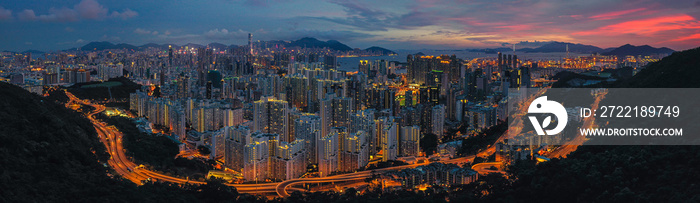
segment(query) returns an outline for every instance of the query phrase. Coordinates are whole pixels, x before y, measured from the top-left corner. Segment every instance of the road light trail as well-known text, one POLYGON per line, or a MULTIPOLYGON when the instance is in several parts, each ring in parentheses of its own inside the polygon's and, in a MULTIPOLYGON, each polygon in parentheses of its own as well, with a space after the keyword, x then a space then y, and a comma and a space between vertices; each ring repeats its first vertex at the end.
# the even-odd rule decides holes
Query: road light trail
MULTIPOLYGON (((78 103, 96 108, 95 110, 87 114, 87 118, 91 121, 97 131, 101 141, 106 147, 108 152, 111 156, 108 165, 121 176, 141 186, 145 180, 160 181, 181 184, 206 184, 206 182, 186 179, 170 176, 143 168, 134 163, 125 155, 123 146, 120 140, 124 135, 112 126, 105 126, 100 122, 94 118, 95 114, 103 112, 106 108, 102 105, 94 104, 84 100, 81 100, 69 92, 65 91, 70 100, 67 105, 71 103, 78 103)), ((266 193, 277 193, 280 197, 284 197, 288 196, 287 190, 304 191, 303 189, 294 188, 290 186, 306 183, 323 183, 327 182, 340 183, 361 180, 372 176, 373 173, 412 168, 429 164, 430 163, 418 163, 408 165, 398 166, 359 172, 329 176, 321 178, 304 178, 292 179, 277 183, 243 184, 224 184, 236 188, 238 192, 259 194, 266 193)), ((444 163, 459 164, 471 162, 476 155, 468 156, 438 162, 444 163)), ((487 155, 495 152, 495 146, 493 145, 477 155, 487 155)), ((498 140, 502 140, 506 134, 504 132, 498 140)))

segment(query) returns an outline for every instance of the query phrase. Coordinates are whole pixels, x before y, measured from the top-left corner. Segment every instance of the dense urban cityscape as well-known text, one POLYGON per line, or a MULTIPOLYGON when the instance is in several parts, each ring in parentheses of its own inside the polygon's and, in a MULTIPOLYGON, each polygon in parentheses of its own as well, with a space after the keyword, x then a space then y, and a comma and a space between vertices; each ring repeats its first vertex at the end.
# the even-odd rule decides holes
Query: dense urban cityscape
MULTIPOLYGON (((16 172, 0 172, 3 190, 18 184, 24 189, 2 193, 1 201, 132 201, 283 202, 452 201, 668 201, 698 201, 696 178, 676 181, 672 186, 632 198, 631 194, 653 190, 643 186, 683 179, 675 175, 666 175, 664 180, 643 178, 659 174, 637 172, 627 167, 646 168, 653 164, 673 166, 682 160, 676 157, 690 154, 687 171, 698 167, 697 147, 659 148, 652 146, 583 146, 589 139, 576 129, 609 126, 610 121, 593 116, 584 118, 582 107, 595 109, 614 98, 605 88, 697 88, 698 48, 683 51, 645 45, 635 46, 622 41, 610 48, 558 41, 521 41, 505 39, 511 42, 489 48, 457 48, 439 45, 434 49, 390 49, 372 45, 368 49, 354 48, 323 34, 275 38, 273 34, 263 30, 235 34, 231 39, 242 44, 227 45, 211 41, 201 44, 164 41, 137 46, 115 39, 96 40, 88 43, 83 40, 72 48, 0 52, 0 84, 2 129, 3 156, 34 156, 35 165, 9 158, 0 161, 7 171, 29 168, 37 174, 48 174, 49 164, 64 165, 50 178, 45 178, 46 185, 59 176, 80 179, 72 191, 59 196, 61 188, 44 185, 34 186, 25 180, 42 180, 42 176, 16 172), (558 88, 595 88, 581 105, 562 107, 569 116, 560 122, 570 125, 565 131, 570 137, 534 136, 543 129, 530 129, 522 116, 533 112, 531 104, 539 97, 558 88), (616 180, 614 189, 587 190, 607 177, 616 180), (588 171, 581 175, 571 175, 566 184, 555 186, 548 175, 582 174, 578 170, 588 171), (79 173, 86 173, 85 179, 110 181, 105 184, 82 182, 79 173), (560 194, 548 194, 546 187, 556 187, 560 194), (585 190, 586 197, 570 194, 576 190, 585 190), (688 187, 669 196, 665 191, 688 187), (119 192, 134 195, 117 198, 119 192), (592 167, 572 169, 573 165, 592 167), (104 185, 106 191, 94 192, 104 185), (578 187, 567 190, 569 183, 578 187), (80 160, 67 160, 78 155, 80 160), (36 199, 21 195, 37 195, 36 199)), ((80 8, 96 4, 105 11, 99 19, 110 21, 134 18, 140 14, 128 9, 111 13, 96 1, 83 0, 73 8, 63 8, 76 14, 76 21, 89 20, 80 8)), ((52 22, 63 15, 36 15, 13 11, 0 2, 0 24, 37 21, 52 22)), ((683 49, 700 46, 696 34, 683 40, 683 49)), ((626 10, 598 18, 610 19, 637 12, 626 10)), ((156 37, 158 31, 135 30, 131 35, 147 32, 156 37)), ((274 2, 260 1, 260 8, 274 2)), ((362 11, 366 16, 378 10, 362 11)), ((549 126, 549 116, 541 127, 549 126)), ((663 168, 648 171, 669 171, 663 168)))

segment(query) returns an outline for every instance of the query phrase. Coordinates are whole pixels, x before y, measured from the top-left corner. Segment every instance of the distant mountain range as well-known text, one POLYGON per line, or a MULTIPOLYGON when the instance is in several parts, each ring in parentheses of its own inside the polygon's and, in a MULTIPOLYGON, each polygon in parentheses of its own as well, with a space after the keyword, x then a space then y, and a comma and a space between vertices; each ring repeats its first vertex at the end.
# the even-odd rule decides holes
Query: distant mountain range
POLYGON ((329 40, 325 42, 319 40, 314 38, 309 37, 305 37, 298 40, 292 41, 290 43, 286 43, 287 48, 288 47, 313 48, 327 48, 340 51, 348 51, 353 50, 352 48, 335 40, 329 40))
MULTIPOLYGON (((635 46, 628 44, 619 47, 607 48, 602 48, 590 45, 554 41, 535 48, 528 48, 516 49, 517 52, 523 53, 541 53, 566 52, 568 47, 569 52, 574 53, 592 54, 596 53, 604 55, 613 55, 621 57, 628 55, 642 55, 669 54, 675 51, 665 47, 657 48, 647 45, 635 46)), ((212 43, 205 45, 190 43, 182 45, 170 44, 160 44, 150 43, 139 46, 123 43, 115 44, 105 41, 100 42, 91 42, 79 48, 73 48, 64 51, 74 51, 79 49, 84 51, 93 50, 124 49, 141 50, 149 48, 156 48, 165 49, 171 46, 178 48, 183 47, 197 48, 204 47, 209 47, 217 49, 226 49, 240 47, 237 45, 227 45, 219 43, 212 43)), ((298 40, 288 41, 276 40, 266 41, 266 45, 281 45, 285 47, 316 48, 326 48, 338 51, 343 51, 360 50, 354 49, 338 41, 334 40, 323 41, 310 37, 305 37, 298 40)), ((466 51, 472 52, 495 53, 499 52, 508 53, 512 51, 512 48, 506 47, 500 47, 496 48, 464 49, 466 51)), ((374 46, 363 50, 386 55, 397 54, 394 51, 380 47, 374 46)), ((44 52, 36 50, 28 50, 20 53, 44 54, 44 52)))
POLYGON ((596 53, 602 53, 603 49, 595 46, 589 45, 571 43, 561 42, 553 42, 546 44, 537 48, 528 48, 520 49, 520 51, 527 52, 537 53, 560 52, 566 52, 568 44, 568 47, 569 52, 578 53, 585 53, 589 54, 596 53))
POLYGON ((369 51, 377 53, 382 53, 382 55, 393 55, 397 54, 396 52, 380 47, 374 46, 366 49, 365 50, 365 51, 369 51))
POLYGON ((627 44, 620 47, 610 50, 607 52, 603 53, 603 55, 610 55, 621 56, 634 55, 632 56, 641 55, 666 54, 669 54, 674 52, 674 50, 664 47, 660 48, 656 48, 646 45, 639 46, 635 46, 628 44, 627 44))
MULTIPOLYGON (((123 49, 142 50, 148 48, 159 48, 164 49, 169 47, 167 46, 180 47, 188 47, 193 48, 208 47, 218 49, 225 49, 239 47, 236 45, 227 45, 219 43, 211 43, 207 45, 203 45, 190 43, 184 45, 166 44, 160 44, 150 43, 138 46, 123 43, 119 44, 115 44, 105 41, 100 42, 91 42, 79 48, 82 51, 93 50, 123 49)), ((340 42, 335 40, 321 41, 315 38, 306 37, 298 40, 290 41, 285 41, 277 40, 267 41, 267 44, 271 44, 273 45, 278 44, 287 47, 314 48, 326 48, 338 51, 350 51, 354 49, 340 42)), ((381 53, 385 55, 396 54, 396 52, 380 47, 374 46, 363 50, 381 53)), ((65 51, 73 51, 78 50, 78 48, 73 48, 65 51)))
MULTIPOLYGON (((669 54, 674 52, 674 50, 665 47, 659 48, 655 48, 648 45, 636 46, 628 44, 615 48, 607 48, 605 49, 591 45, 561 42, 557 42, 555 41, 536 48, 528 48, 516 49, 517 52, 536 53, 567 52, 567 46, 570 53, 578 53, 591 54, 596 53, 604 55, 614 55, 618 56, 635 55, 669 54)), ((467 49, 467 51, 474 52, 494 53, 499 52, 507 53, 512 51, 512 48, 502 47, 498 48, 472 49, 467 49)))

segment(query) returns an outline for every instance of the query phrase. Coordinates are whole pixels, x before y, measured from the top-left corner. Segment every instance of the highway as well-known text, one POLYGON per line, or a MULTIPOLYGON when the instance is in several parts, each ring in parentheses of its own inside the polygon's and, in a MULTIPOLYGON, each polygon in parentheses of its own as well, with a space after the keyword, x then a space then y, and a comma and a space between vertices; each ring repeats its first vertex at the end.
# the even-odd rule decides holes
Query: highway
MULTIPOLYGON (((113 126, 106 126, 94 118, 95 114, 100 113, 106 109, 103 105, 95 104, 88 101, 79 99, 69 92, 65 91, 70 100, 66 105, 75 104, 87 105, 96 109, 87 114, 87 118, 91 121, 95 128, 101 141, 106 147, 108 152, 111 156, 108 162, 109 166, 122 177, 140 185, 146 180, 167 182, 179 184, 206 184, 205 182, 185 179, 166 175, 155 171, 149 170, 134 163, 127 157, 121 141, 123 134, 113 126)), ((291 186, 308 183, 325 183, 330 182, 337 183, 341 182, 362 180, 372 176, 373 173, 379 173, 387 171, 398 170, 416 167, 429 164, 429 163, 414 164, 392 167, 331 176, 318 178, 308 178, 292 179, 277 183, 243 184, 226 184, 226 185, 235 187, 238 192, 245 193, 261 194, 266 193, 276 193, 281 197, 289 197, 288 190, 305 191, 291 186)), ((461 164, 471 162, 476 155, 472 155, 438 162, 444 163, 461 164)), ((486 156, 495 152, 495 146, 491 146, 477 155, 486 156)), ((502 140, 506 132, 498 140, 502 140)))
POLYGON ((472 169, 476 171, 481 175, 483 175, 491 173, 500 173, 505 174, 505 172, 503 170, 503 163, 501 162, 490 162, 486 163, 479 163, 472 166, 472 169), (497 169, 498 170, 494 170, 490 169, 491 167, 496 167, 497 169))
MULTIPOLYGON (((94 115, 105 110, 103 105, 94 104, 84 100, 79 99, 69 92, 65 91, 70 100, 66 105, 75 104, 81 104, 93 107, 95 110, 87 114, 87 118, 91 121, 97 132, 101 142, 104 144, 108 152, 111 156, 107 164, 122 177, 140 185, 147 180, 168 182, 180 184, 205 184, 205 182, 184 179, 166 175, 140 167, 134 163, 125 155, 125 151, 121 142, 123 134, 117 130, 114 126, 106 126, 94 118, 94 115)), ((274 193, 278 183, 263 183, 261 184, 226 184, 236 188, 239 192, 246 193, 274 193)))
MULTIPOLYGON (((570 153, 576 150, 578 146, 582 145, 587 139, 586 137, 582 135, 579 130, 576 137, 570 141, 559 147, 547 155, 546 157, 551 158, 558 158, 560 157, 565 158, 570 153)), ((581 129, 587 129, 593 127, 595 124, 595 116, 585 117, 581 129)), ((604 99, 607 92, 603 91, 596 94, 596 98, 591 106, 591 109, 598 109, 599 104, 602 99, 604 99)))

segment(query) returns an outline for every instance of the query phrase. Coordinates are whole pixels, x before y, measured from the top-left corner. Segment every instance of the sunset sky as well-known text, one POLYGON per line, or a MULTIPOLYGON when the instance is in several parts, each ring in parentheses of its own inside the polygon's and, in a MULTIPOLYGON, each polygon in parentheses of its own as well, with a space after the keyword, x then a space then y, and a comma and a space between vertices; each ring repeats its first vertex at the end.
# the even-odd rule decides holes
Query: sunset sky
MULTIPOLYGON (((46 51, 78 47, 93 41, 106 41, 139 45, 147 43, 173 43, 177 44, 194 43, 207 44, 211 42, 241 45, 247 43, 247 33, 253 33, 255 40, 292 40, 307 36, 324 40, 335 39, 352 47, 363 48, 376 45, 391 49, 427 49, 500 47, 523 41, 559 41, 588 44, 606 48, 625 44, 663 46, 678 50, 700 47, 700 1, 620 1, 598 0, 574 1, 545 1, 529 0, 494 2, 487 0, 465 1, 426 0, 422 1, 336 1, 278 0, 246 1, 220 0, 160 0, 138 1, 106 0, 23 0, 19 1, 0 1, 0 50, 21 51, 31 49, 46 51)), ((523 43, 518 46, 534 45, 538 43, 523 43)))

